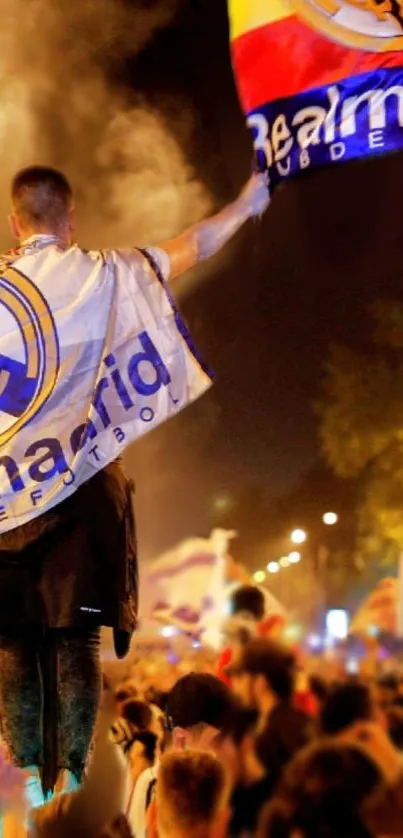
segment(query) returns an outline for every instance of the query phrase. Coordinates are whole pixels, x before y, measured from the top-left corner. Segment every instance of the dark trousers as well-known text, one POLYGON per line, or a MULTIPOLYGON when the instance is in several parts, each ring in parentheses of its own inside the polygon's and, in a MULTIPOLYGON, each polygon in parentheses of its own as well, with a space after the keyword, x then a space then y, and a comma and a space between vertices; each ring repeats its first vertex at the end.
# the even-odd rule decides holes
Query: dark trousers
POLYGON ((44 791, 53 789, 58 773, 61 769, 69 769, 80 781, 93 734, 99 704, 101 680, 99 653, 100 630, 66 629, 48 629, 26 626, 0 630, 0 733, 13 763, 21 767, 35 765, 41 768, 44 791))

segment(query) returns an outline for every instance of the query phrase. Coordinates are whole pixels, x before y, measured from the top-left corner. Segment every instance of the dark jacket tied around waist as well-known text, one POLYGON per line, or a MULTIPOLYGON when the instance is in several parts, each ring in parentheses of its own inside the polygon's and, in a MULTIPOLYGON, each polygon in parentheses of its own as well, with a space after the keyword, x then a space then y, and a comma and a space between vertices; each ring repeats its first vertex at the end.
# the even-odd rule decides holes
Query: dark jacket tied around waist
POLYGON ((66 500, 45 514, 12 531, 0 535, 0 627, 34 624, 54 628, 106 626, 114 628, 118 645, 122 647, 122 636, 131 635, 136 625, 138 606, 138 574, 135 524, 132 502, 133 486, 126 476, 119 462, 114 462, 98 473, 66 500))

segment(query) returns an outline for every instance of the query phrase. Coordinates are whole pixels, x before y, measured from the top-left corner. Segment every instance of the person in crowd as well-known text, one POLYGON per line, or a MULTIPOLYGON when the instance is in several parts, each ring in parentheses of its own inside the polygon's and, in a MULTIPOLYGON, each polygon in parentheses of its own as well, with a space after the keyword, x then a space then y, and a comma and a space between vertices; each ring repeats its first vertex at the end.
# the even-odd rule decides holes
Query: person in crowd
POLYGON ((242 585, 236 588, 231 597, 230 602, 230 612, 232 616, 239 614, 247 614, 251 616, 258 625, 262 621, 265 615, 265 598, 262 590, 254 585, 242 585))
POLYGON ((403 708, 397 704, 394 704, 386 713, 387 726, 391 740, 396 747, 401 751, 403 751, 403 708))
POLYGON ((119 686, 115 694, 116 707, 117 715, 120 716, 121 712, 121 708, 125 702, 129 700, 138 698, 138 691, 132 682, 128 682, 119 686))
MULTIPOLYGON (((8 326, 3 325, 0 367, 2 374, 2 407, 19 418, 15 430, 0 447, 6 469, 1 472, 5 495, 13 495, 16 484, 24 497, 13 501, 9 518, 2 507, 0 546, 0 702, 2 710, 2 734, 14 764, 28 768, 37 781, 34 805, 43 803, 45 793, 75 787, 81 782, 93 733, 100 695, 99 643, 102 624, 114 628, 116 652, 122 657, 127 653, 137 618, 137 563, 131 486, 117 461, 103 468, 106 457, 90 456, 86 435, 94 432, 94 398, 104 424, 106 420, 101 394, 110 383, 104 376, 106 363, 115 364, 115 356, 105 357, 105 339, 115 329, 114 311, 120 300, 118 289, 125 282, 136 299, 147 293, 162 296, 169 280, 218 252, 248 219, 260 215, 270 203, 266 176, 254 175, 239 199, 210 220, 203 221, 175 239, 150 250, 87 252, 74 244, 74 208, 72 188, 63 173, 44 166, 33 166, 16 173, 12 187, 11 228, 19 246, 1 257, 1 272, 18 297, 18 284, 24 281, 31 290, 40 284, 42 312, 48 306, 56 328, 64 336, 62 365, 55 375, 52 403, 66 403, 66 392, 74 380, 87 376, 83 401, 70 399, 67 425, 60 430, 67 437, 57 441, 61 454, 48 453, 49 415, 43 408, 35 413, 35 428, 43 447, 33 441, 32 454, 38 461, 23 464, 27 473, 34 469, 39 478, 34 492, 9 468, 21 457, 15 439, 22 439, 30 415, 23 406, 31 403, 32 381, 24 368, 14 360, 16 329, 10 331, 7 305, 0 312, 8 326), (102 333, 90 344, 87 339, 89 311, 95 304, 102 333), (39 486, 45 478, 54 479, 44 507, 39 486), (85 464, 82 474, 88 480, 78 487, 71 464, 85 464), (23 518, 13 518, 17 509, 23 518)), ((125 408, 133 404, 117 371, 111 373, 125 408)), ((38 352, 36 331, 33 327, 27 354, 38 352)), ((58 349, 52 348, 52 359, 58 358, 58 349)))
POLYGON ((310 680, 303 666, 299 665, 298 667, 294 693, 294 706, 315 719, 319 716, 319 704, 313 691, 310 684, 310 680))
POLYGON ((139 777, 146 771, 150 769, 154 766, 158 756, 158 740, 156 735, 150 731, 141 731, 134 734, 132 738, 126 747, 125 754, 128 760, 130 770, 129 793, 126 809, 127 814, 129 814, 134 794, 139 777))
POLYGON ((159 707, 149 702, 136 700, 131 699, 122 705, 120 719, 130 725, 135 732, 147 730, 153 733, 157 738, 158 743, 161 745, 165 734, 165 721, 164 714, 159 707))
MULTIPOLYGON (((364 722, 358 721, 339 735, 339 741, 360 746, 378 766, 389 788, 396 790, 396 797, 400 797, 401 805, 403 807, 403 763, 401 754, 392 741, 386 727, 375 721, 364 722)), ((403 824, 403 814, 401 823, 403 824)))
POLYGON ((168 693, 153 686, 151 686, 145 691, 144 699, 150 704, 154 706, 159 708, 163 714, 165 713, 168 695, 168 693))
POLYGON ((359 748, 339 743, 318 742, 301 752, 287 768, 277 795, 263 812, 257 834, 258 838, 350 838, 375 838, 375 833, 370 830, 365 820, 364 809, 374 797, 381 794, 383 787, 381 773, 373 762, 359 748))
POLYGON ((240 658, 229 667, 233 688, 236 694, 245 705, 256 709, 258 713, 258 723, 255 744, 258 757, 270 776, 273 789, 277 783, 285 766, 295 753, 308 742, 312 734, 312 723, 309 716, 293 706, 293 701, 296 673, 294 656, 286 647, 276 642, 263 639, 254 639, 246 645, 240 658))
POLYGON ((240 707, 234 713, 227 732, 231 737, 236 749, 231 772, 231 778, 233 789, 230 805, 231 811, 231 817, 228 834, 232 838, 240 838, 255 834, 260 812, 269 797, 272 787, 272 780, 257 754, 255 746, 255 734, 258 718, 256 710, 240 707))
POLYGON ((378 768, 385 784, 384 792, 380 800, 375 799, 372 806, 368 808, 368 813, 375 835, 401 836, 403 829, 403 762, 401 753, 395 746, 390 737, 385 725, 375 721, 363 722, 359 721, 346 730, 339 738, 340 741, 357 746, 373 761, 378 768))
POLYGON ((326 680, 316 673, 309 676, 309 684, 310 690, 314 697, 316 701, 317 707, 317 712, 319 716, 323 708, 325 702, 329 693, 329 686, 326 681, 326 680))
MULTIPOLYGON (((167 733, 166 750, 172 748, 181 750, 197 748, 216 753, 226 765, 231 764, 233 756, 233 749, 227 732, 234 709, 234 700, 230 691, 222 681, 213 675, 201 673, 191 673, 178 680, 168 696, 166 716, 167 733)), ((147 826, 147 811, 152 800, 159 771, 159 762, 152 768, 142 773, 137 783, 128 815, 130 825, 136 838, 145 838, 147 826)))
POLYGON ((165 732, 164 716, 158 707, 136 699, 128 700, 121 707, 121 715, 114 722, 111 728, 111 739, 120 746, 127 764, 128 780, 128 796, 126 812, 130 812, 138 779, 145 772, 153 768, 160 755, 165 732))
POLYGON ((237 704, 230 690, 215 676, 208 673, 197 673, 193 672, 178 680, 168 696, 166 715, 166 721, 169 734, 168 740, 173 747, 183 749, 196 747, 224 755, 226 747, 229 743, 228 736, 233 715, 236 711, 237 704))
POLYGON ((227 644, 221 652, 218 663, 218 675, 225 683, 230 684, 230 679, 226 670, 232 660, 240 654, 244 645, 258 633, 259 624, 263 620, 265 612, 265 598, 261 589, 253 585, 240 585, 233 593, 230 599, 229 606, 230 617, 223 626, 223 631, 227 644))
POLYGON ((342 736, 332 739, 322 739, 302 751, 287 768, 275 798, 262 815, 257 838, 294 838, 297 834, 301 838, 380 838, 396 836, 402 837, 403 831, 403 765, 401 756, 382 727, 374 722, 358 722, 350 727, 342 736))
POLYGON ((375 699, 378 706, 385 712, 395 704, 398 698, 398 689, 399 681, 398 676, 392 673, 390 674, 381 676, 376 682, 375 687, 375 699))
POLYGON ((226 838, 229 815, 229 786, 223 765, 213 754, 205 750, 193 750, 186 751, 171 750, 162 758, 159 771, 154 807, 154 813, 150 813, 150 822, 149 838, 205 838, 226 838))
POLYGON ((252 639, 257 635, 257 626, 253 617, 248 614, 241 614, 228 618, 224 623, 222 627, 222 633, 225 645, 219 657, 217 667, 217 675, 231 688, 231 679, 227 671, 230 664, 241 655, 243 647, 252 639))
POLYGON ((131 740, 135 733, 152 729, 154 720, 152 709, 147 703, 136 699, 129 699, 122 704, 120 708, 120 713, 118 717, 114 722, 111 728, 112 737, 115 742, 125 748, 126 744, 131 740))
POLYGON ((331 689, 323 705, 319 721, 321 734, 329 736, 335 736, 343 733, 355 723, 375 720, 377 712, 373 694, 369 686, 359 682, 337 684, 331 689))

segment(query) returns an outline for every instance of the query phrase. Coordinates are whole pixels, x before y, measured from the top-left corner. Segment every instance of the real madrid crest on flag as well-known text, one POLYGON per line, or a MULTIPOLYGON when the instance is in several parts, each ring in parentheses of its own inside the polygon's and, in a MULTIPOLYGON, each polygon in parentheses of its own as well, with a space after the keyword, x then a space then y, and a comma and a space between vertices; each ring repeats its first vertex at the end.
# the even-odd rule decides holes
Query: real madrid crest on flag
POLYGON ((259 166, 269 171, 272 188, 285 179, 317 167, 398 150, 403 147, 403 11, 399 0, 272 0, 229 0, 233 63, 241 101, 253 134, 259 166))
POLYGON ((37 287, 27 277, 10 267, 0 277, 0 301, 3 329, 10 327, 10 345, 13 351, 13 356, 0 354, 0 446, 6 443, 37 414, 51 394, 55 386, 59 369, 59 352, 58 339, 52 313, 45 299, 37 287))

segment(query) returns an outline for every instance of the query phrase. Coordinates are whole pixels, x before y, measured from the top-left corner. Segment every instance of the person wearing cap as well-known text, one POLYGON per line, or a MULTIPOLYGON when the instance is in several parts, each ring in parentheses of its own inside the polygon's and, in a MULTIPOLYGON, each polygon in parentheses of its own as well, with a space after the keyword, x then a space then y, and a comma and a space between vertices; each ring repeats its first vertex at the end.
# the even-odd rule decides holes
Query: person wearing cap
POLYGON ((258 720, 255 744, 258 757, 267 770, 272 781, 272 789, 276 785, 284 767, 297 751, 309 741, 311 734, 311 721, 308 715, 293 706, 295 679, 295 659, 292 653, 283 645, 274 641, 257 638, 250 641, 243 649, 239 657, 226 670, 231 677, 234 692, 244 705, 254 708, 258 711, 258 720))
MULTIPOLYGON (((235 709, 235 701, 229 689, 219 678, 207 673, 191 673, 179 679, 168 695, 166 714, 167 740, 165 751, 171 747, 182 750, 194 748, 219 754, 224 763, 231 759, 226 749, 230 747, 225 734, 230 730, 232 717, 235 709)), ((130 826, 136 838, 146 838, 147 828, 147 813, 153 798, 158 772, 159 762, 142 773, 137 783, 128 815, 130 826)))

